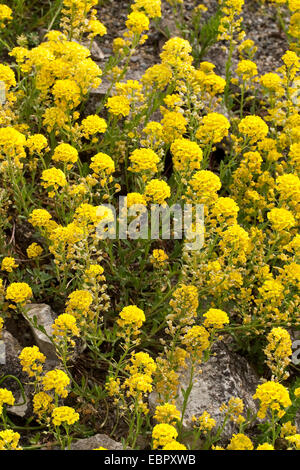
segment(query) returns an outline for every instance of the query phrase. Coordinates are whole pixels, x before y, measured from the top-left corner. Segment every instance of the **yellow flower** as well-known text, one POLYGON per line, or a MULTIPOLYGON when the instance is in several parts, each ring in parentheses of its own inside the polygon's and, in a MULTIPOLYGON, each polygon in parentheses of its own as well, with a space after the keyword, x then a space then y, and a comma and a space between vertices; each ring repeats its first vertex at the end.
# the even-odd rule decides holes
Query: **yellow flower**
POLYGON ((13 19, 12 12, 11 8, 10 8, 5 4, 0 4, 0 27, 3 28, 5 27, 5 21, 9 22, 13 19))
POLYGON ((241 433, 237 434, 233 434, 233 436, 228 446, 227 447, 228 450, 253 450, 254 448, 252 443, 250 439, 245 435, 241 433))
POLYGON ((247 116, 241 120, 238 126, 239 132, 250 140, 251 143, 254 143, 265 138, 268 133, 268 126, 259 116, 251 115, 247 116))
POLYGON ((282 298, 284 287, 279 281, 272 279, 267 279, 259 289, 258 289, 261 296, 265 299, 272 301, 273 299, 278 300, 282 298))
POLYGON ((66 313, 68 313, 75 316, 77 318, 82 316, 80 315, 86 316, 93 301, 93 296, 89 291, 83 290, 77 290, 69 294, 66 309, 66 313))
POLYGON ((195 424, 201 431, 205 433, 210 431, 215 427, 216 423, 216 421, 212 418, 208 412, 204 411, 202 415, 197 418, 193 419, 193 421, 197 424, 195 424))
POLYGON ((171 195, 171 190, 169 186, 165 181, 157 179, 154 179, 147 183, 145 190, 145 195, 148 201, 152 201, 150 202, 153 203, 161 205, 165 204, 165 199, 169 198, 171 195))
POLYGON ((18 267, 18 265, 13 257, 6 257, 2 259, 1 270, 4 271, 9 272, 13 272, 13 268, 14 269, 18 267))
POLYGON ((127 28, 131 31, 136 34, 141 34, 145 31, 149 31, 149 18, 143 13, 137 11, 133 11, 133 12, 129 14, 126 23, 127 28))
POLYGON ((64 143, 62 143, 55 148, 54 153, 51 159, 57 162, 61 162, 71 164, 75 164, 78 159, 78 152, 75 148, 68 144, 64 143))
POLYGON ((36 415, 41 419, 51 411, 54 405, 53 404, 53 399, 51 396, 44 392, 39 392, 34 395, 33 400, 33 410, 36 415))
POLYGON ((154 418, 158 423, 166 423, 172 425, 174 425, 180 418, 181 414, 174 404, 169 403, 165 403, 165 404, 157 406, 155 411, 154 418))
POLYGON ((64 398, 66 398, 68 394, 67 388, 70 383, 70 380, 66 373, 61 370, 57 369, 53 369, 55 370, 48 371, 44 376, 42 380, 43 387, 45 391, 55 390, 54 391, 55 393, 60 396, 64 398))
POLYGON ((66 79, 64 80, 57 80, 54 85, 52 91, 54 98, 56 106, 61 107, 66 110, 69 106, 69 110, 76 107, 80 104, 81 98, 81 93, 80 88, 74 80, 70 79, 66 79))
POLYGON ((264 444, 259 445, 256 450, 274 450, 274 449, 273 445, 272 445, 268 443, 264 443, 264 444))
POLYGON ((134 193, 128 193, 126 197, 127 204, 127 208, 129 208, 134 205, 141 205, 146 206, 147 204, 145 197, 145 196, 139 193, 138 193, 132 192, 134 193))
POLYGON ((31 347, 24 347, 19 356, 19 359, 22 366, 22 370, 28 374, 30 378, 31 377, 39 376, 42 372, 43 368, 42 364, 46 362, 46 355, 42 354, 37 346, 33 346, 31 347))
POLYGON ((152 253, 152 255, 150 259, 151 263, 153 263, 155 266, 160 267, 164 266, 169 258, 165 251, 160 249, 154 249, 152 253))
POLYGON ((176 139, 181 137, 186 132, 187 122, 186 118, 180 113, 175 111, 165 112, 162 122, 161 120, 163 140, 164 139, 166 143, 172 143, 176 139))
MULTIPOLYGON (((49 168, 51 169, 44 170, 42 173, 41 179, 43 180, 42 186, 45 188, 51 188, 55 190, 56 190, 60 187, 63 187, 67 185, 67 183, 65 175, 60 169, 54 168, 49 168)), ((51 197, 53 195, 51 191, 49 194, 49 197, 51 193, 51 197)))
POLYGON ((32 297, 32 290, 28 284, 26 283, 11 283, 7 288, 6 294, 6 298, 7 300, 11 300, 17 303, 23 304, 32 297))
POLYGON ((286 379, 289 374, 284 372, 285 369, 289 364, 291 360, 289 356, 293 355, 292 354, 292 342, 288 331, 280 327, 272 328, 271 332, 268 334, 267 339, 268 343, 264 351, 267 357, 267 364, 277 379, 286 379))
POLYGON ((220 329, 224 328, 224 324, 229 324, 229 319, 227 313, 219 309, 210 308, 203 316, 205 318, 204 325, 205 327, 210 328, 215 328, 220 329))
POLYGON ((72 408, 67 406, 63 406, 55 408, 52 412, 52 419, 53 423, 55 426, 59 426, 62 424, 72 425, 73 424, 79 420, 79 414, 75 412, 76 411, 72 408))
POLYGON ((91 162, 90 167, 94 172, 93 176, 98 177, 99 175, 103 177, 109 175, 111 175, 115 170, 115 166, 114 162, 110 156, 104 153, 100 152, 93 157, 91 158, 91 162))
POLYGON ((4 404, 8 405, 13 406, 15 402, 15 400, 11 391, 10 391, 5 388, 0 388, 0 415, 2 414, 3 410, 3 406, 4 404))
POLYGON ((175 450, 173 451, 180 450, 187 450, 186 446, 182 444, 175 440, 173 440, 169 442, 164 446, 163 446, 162 450, 175 450))
POLYGON ((228 135, 228 131, 230 127, 230 124, 227 118, 221 114, 217 113, 210 113, 203 117, 201 124, 196 133, 196 138, 200 140, 204 144, 212 143, 215 144, 219 142, 228 135))
POLYGON ((221 183, 220 178, 209 170, 200 170, 195 173, 189 182, 189 196, 194 199, 196 197, 197 202, 201 204, 209 204, 213 202, 217 199, 217 191, 219 191, 221 187, 221 183))
MULTIPOLYGON (((151 87, 155 87, 162 91, 172 78, 172 70, 168 65, 164 64, 156 64, 153 66, 148 68, 145 72, 141 79, 141 81, 147 88, 151 87)), ((157 127, 158 122, 154 125, 157 127)), ((150 123, 148 123, 147 128, 150 123)), ((152 125, 153 127, 153 122, 152 125)))
POLYGON ((131 171, 137 173, 143 172, 156 173, 158 170, 157 165, 160 160, 158 155, 151 149, 141 148, 142 149, 137 149, 133 151, 129 157, 131 163, 131 167, 127 168, 131 171))
POLYGON ((76 324, 76 319, 73 315, 65 313, 58 316, 55 320, 54 324, 52 326, 53 332, 53 336, 66 337, 70 334, 74 336, 79 336, 79 330, 76 324))
POLYGON ((198 291, 196 286, 190 285, 185 285, 183 284, 175 290, 172 297, 170 301, 170 305, 176 313, 185 317, 189 316, 189 315, 193 317, 196 316, 197 310, 199 304, 198 297, 198 291))
POLYGON ((152 379, 151 375, 140 373, 134 373, 136 374, 131 374, 129 378, 128 378, 124 381, 123 388, 128 388, 127 395, 128 396, 135 396, 142 393, 147 395, 147 394, 151 393, 152 389, 152 379))
POLYGON ((163 447, 165 446, 177 438, 178 434, 178 433, 175 427, 168 424, 162 423, 154 426, 152 433, 153 443, 153 449, 157 449, 159 447, 163 447))
POLYGON ((43 248, 39 245, 36 243, 32 243, 26 250, 28 258, 32 258, 39 257, 43 252, 43 248))
POLYGON ((52 220, 52 215, 47 211, 44 209, 34 209, 31 213, 29 218, 28 221, 35 227, 43 228, 51 227, 51 226, 56 223, 52 220))
POLYGON ((225 222, 229 225, 233 225, 236 224, 237 216, 239 211, 239 207, 233 199, 229 197, 219 197, 214 204, 211 211, 212 215, 220 224, 225 222))
POLYGON ((192 354, 197 355, 198 359, 201 360, 203 351, 209 348, 210 344, 209 339, 209 333, 203 326, 195 325, 188 329, 187 333, 183 337, 182 343, 187 346, 187 350, 192 354))
POLYGON ((292 444, 294 444, 294 448, 298 450, 300 450, 300 434, 294 434, 293 436, 289 436, 285 438, 286 440, 292 444))
POLYGON ((290 174, 286 174, 279 176, 276 180, 276 188, 280 194, 281 199, 285 201, 291 202, 300 203, 300 179, 296 174, 292 174, 288 173, 290 174))
POLYGON ((182 76, 186 71, 191 70, 191 66, 193 58, 190 54, 192 51, 192 47, 188 41, 179 37, 173 37, 164 44, 162 52, 160 56, 163 65, 168 65, 172 67, 178 74, 178 75, 182 76))
POLYGON ((140 352, 136 353, 132 353, 130 361, 131 361, 131 365, 127 365, 125 369, 129 371, 131 374, 135 374, 139 372, 142 372, 146 374, 151 376, 155 371, 156 369, 156 365, 153 359, 150 357, 148 353, 140 352))
POLYGON ((202 151, 196 142, 191 141, 187 139, 182 138, 180 139, 175 139, 170 148, 171 152, 173 156, 173 161, 174 167, 177 171, 185 173, 190 173, 194 170, 199 170, 203 155, 202 151))
POLYGON ((293 12, 300 10, 300 4, 299 0, 289 0, 288 3, 289 9, 293 12))
POLYGON ((291 421, 286 421, 288 422, 283 423, 281 428, 280 437, 284 437, 292 435, 296 433, 297 431, 297 426, 292 425, 291 421))
POLYGON ((257 67, 255 63, 249 60, 241 60, 238 64, 236 71, 237 75, 242 77, 243 81, 253 77, 258 74, 257 70, 257 67))
POLYGON ((86 138, 90 138, 88 137, 93 136, 99 133, 105 133, 107 126, 106 121, 102 118, 101 118, 97 115, 90 115, 86 117, 88 118, 83 119, 81 123, 81 127, 83 135, 86 138))
POLYGON ((283 417, 285 413, 285 409, 292 404, 290 399, 288 390, 280 383, 274 382, 269 381, 257 386, 256 392, 252 398, 260 400, 260 408, 257 416, 261 419, 265 418, 268 409, 270 409, 276 413, 277 413, 279 418, 283 417))
POLYGON ((102 275, 104 271, 103 267, 99 265, 95 264, 91 265, 90 266, 90 267, 85 270, 85 273, 87 277, 87 281, 95 279, 100 280, 104 278, 105 279, 104 275, 103 277, 102 275))
POLYGON ((89 39, 91 39, 97 36, 97 35, 102 36, 106 34, 107 32, 107 30, 105 26, 98 20, 89 20, 88 25, 89 39))
POLYGON ((260 77, 260 82, 264 88, 265 87, 268 91, 269 90, 273 92, 280 92, 280 94, 284 92, 281 79, 279 75, 275 73, 267 73, 260 77))
POLYGON ((156 18, 161 17, 161 0, 135 0, 135 2, 131 7, 133 11, 137 11, 144 10, 145 14, 150 18, 156 18))
POLYGON ((45 136, 41 134, 35 134, 33 135, 27 139, 26 145, 29 150, 30 155, 31 154, 36 153, 39 155, 44 151, 48 150, 48 142, 45 136))
MULTIPOLYGON (((3 450, 20 450, 21 448, 22 447, 18 447, 20 436, 21 438, 20 434, 9 429, 5 429, 7 430, 0 431, 0 451, 3 450)), ((0 16, 1 14, 1 4, 0 6, 0 16)))
POLYGON ((140 328, 145 321, 145 316, 144 312, 135 305, 131 305, 123 308, 119 315, 120 317, 117 321, 117 322, 120 327, 129 326, 127 325, 132 326, 135 328, 140 328))
POLYGON ((295 143, 291 145, 289 153, 289 157, 291 165, 295 166, 296 168, 300 170, 300 143, 295 143))
POLYGON ((293 214, 289 211, 283 208, 275 208, 268 212, 267 217, 268 219, 271 223, 274 230, 279 232, 290 229, 290 228, 294 227, 296 222, 295 221, 293 214))
POLYGON ((125 96, 114 96, 109 98, 108 97, 107 103, 105 106, 107 107, 110 113, 116 116, 120 116, 120 115, 124 117, 128 116, 130 112, 130 103, 129 99, 125 96))
POLYGON ((221 248, 228 257, 233 252, 237 253, 237 260, 242 262, 246 259, 245 254, 249 253, 250 247, 250 239, 248 234, 239 224, 234 224, 222 233, 222 239, 219 244, 221 248))
MULTIPOLYGON (((6 91, 8 91, 11 87, 16 86, 16 81, 14 72, 9 66, 2 64, 0 64, 0 81, 4 82, 6 91)), ((0 20, 1 22, 1 17, 0 20)))

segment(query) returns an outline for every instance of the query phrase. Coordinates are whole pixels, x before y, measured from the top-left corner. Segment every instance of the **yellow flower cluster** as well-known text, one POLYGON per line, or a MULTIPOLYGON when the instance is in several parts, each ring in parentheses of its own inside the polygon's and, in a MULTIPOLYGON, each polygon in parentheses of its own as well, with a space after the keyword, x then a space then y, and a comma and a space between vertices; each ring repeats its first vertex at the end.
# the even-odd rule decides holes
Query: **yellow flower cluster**
POLYGON ((178 434, 178 433, 175 427, 169 424, 163 423, 154 426, 152 433, 153 443, 153 449, 157 449, 157 448, 166 446, 168 444, 177 438, 178 434))
POLYGON ((187 139, 176 139, 172 144, 170 149, 173 156, 173 163, 176 170, 185 174, 189 174, 194 170, 200 170, 201 162, 203 158, 203 154, 202 151, 196 142, 191 141, 187 139))
POLYGON ((229 319, 227 313, 219 309, 215 309, 211 308, 202 316, 206 319, 204 321, 204 325, 206 328, 223 329, 225 324, 229 324, 229 319))
POLYGON ((45 392, 52 390, 54 390, 54 393, 63 398, 67 397, 68 393, 67 388, 70 384, 70 380, 66 373, 59 369, 55 369, 48 372, 44 375, 42 379, 42 384, 45 392))
POLYGON ((196 138, 200 140, 202 145, 205 145, 209 143, 214 144, 219 143, 222 139, 228 135, 228 131, 230 127, 230 124, 227 118, 221 114, 217 113, 209 113, 203 117, 201 124, 196 133, 196 138))
POLYGON ((132 152, 129 158, 132 165, 127 169, 135 173, 143 173, 151 175, 158 171, 157 165, 160 161, 159 157, 153 150, 144 148, 142 149, 137 149, 132 152))
POLYGON ((76 411, 72 408, 67 406, 60 406, 62 407, 57 407, 53 409, 52 414, 52 421, 54 425, 55 426, 68 425, 72 425, 79 420, 79 414, 75 412, 76 411))
MULTIPOLYGON (((21 450, 21 447, 19 447, 20 434, 9 429, 5 430, 0 431, 0 450, 21 450)), ((1 13, 1 9, 0 7, 0 11, 1 13)))
POLYGON ((13 257, 4 257, 1 264, 1 270, 9 273, 13 272, 14 269, 18 267, 18 265, 13 257))
POLYGON ((33 346, 31 347, 27 347, 23 348, 22 352, 20 353, 19 358, 23 371, 27 373, 31 377, 39 377, 43 370, 43 365, 46 361, 46 357, 43 353, 42 354, 37 346, 33 346))
POLYGON ((3 29, 5 27, 5 23, 8 22, 9 22, 13 19, 12 12, 11 8, 10 8, 5 4, 0 4, 0 27, 3 29))
POLYGON ((208 412, 204 411, 202 415, 197 418, 193 415, 192 420, 194 422, 194 426, 202 432, 205 433, 209 432, 216 426, 216 422, 211 416, 208 412))
POLYGON ((117 321, 118 325, 122 328, 125 327, 135 329, 139 329, 145 321, 145 315, 143 311, 141 309, 134 305, 130 305, 123 308, 119 315, 120 317, 117 321))
POLYGON ((146 186, 145 189, 145 195, 146 199, 152 203, 156 204, 163 205, 165 204, 165 200, 171 196, 171 189, 170 187, 165 181, 157 179, 152 179, 154 180, 149 181, 146 186))
POLYGON ((165 251, 161 249, 154 249, 152 253, 151 260, 150 258, 151 264, 152 262, 155 267, 162 267, 166 266, 166 264, 169 258, 165 251))
POLYGON ((253 450, 254 448, 253 444, 249 438, 245 435, 241 433, 237 433, 239 434, 234 434, 228 446, 227 447, 228 450, 253 450))
POLYGON ((68 337, 68 335, 77 336, 79 336, 79 330, 76 324, 76 318, 72 315, 66 313, 58 316, 54 322, 52 326, 53 332, 53 336, 56 337, 68 337))
POLYGON ((166 423, 172 425, 174 425, 180 418, 181 414, 174 404, 169 403, 165 403, 165 404, 157 406, 155 411, 154 418, 158 423, 166 423))
POLYGON ((32 296, 33 295, 31 287, 26 283, 12 283, 7 287, 6 294, 6 299, 14 302, 21 305, 25 304, 32 296))
POLYGON ((0 388, 0 415, 2 414, 3 410, 3 404, 13 406, 15 402, 14 396, 13 396, 12 392, 8 390, 5 388, 0 388))
POLYGON ((28 258, 33 258, 38 257, 43 253, 43 249, 41 246, 34 242, 28 247, 26 251, 27 253, 28 258))
POLYGON ((277 382, 269 381, 258 386, 256 392, 252 398, 260 400, 260 408, 258 413, 258 417, 262 419, 266 417, 266 414, 269 409, 277 414, 279 418, 283 417, 287 408, 292 404, 290 399, 288 390, 284 386, 277 382))
POLYGON ((278 328, 273 328, 267 337, 268 344, 264 350, 267 358, 266 362, 276 380, 284 380, 288 378, 289 374, 285 370, 289 364, 291 360, 290 356, 292 355, 292 342, 288 331, 280 327, 276 327, 278 328))

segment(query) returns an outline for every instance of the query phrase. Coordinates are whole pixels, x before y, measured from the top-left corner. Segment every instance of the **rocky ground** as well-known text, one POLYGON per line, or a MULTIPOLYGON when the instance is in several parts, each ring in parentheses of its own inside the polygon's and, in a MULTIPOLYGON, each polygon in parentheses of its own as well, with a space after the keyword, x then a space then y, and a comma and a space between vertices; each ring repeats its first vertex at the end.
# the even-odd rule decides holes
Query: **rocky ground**
MULTIPOLYGON (((207 411, 218 417, 218 409, 222 402, 232 396, 238 396, 244 399, 245 403, 255 409, 252 397, 258 382, 256 373, 246 360, 231 350, 225 343, 221 343, 215 351, 216 355, 211 358, 198 375, 187 410, 187 417, 207 411)), ((254 0, 246 0, 243 14, 246 37, 254 40, 258 48, 255 59, 260 73, 274 71, 280 66, 280 58, 287 48, 287 42, 276 22, 275 8, 270 5, 261 10, 261 3, 254 0)), ((52 346, 46 336, 29 326, 25 318, 9 319, 0 346, 0 373, 14 375, 25 384, 27 379, 22 372, 17 357, 22 347, 37 344, 42 352, 49 358, 48 366, 59 365, 52 346)), ((147 42, 132 56, 127 78, 140 78, 147 68, 160 61, 159 56, 163 43, 168 39, 168 30, 172 37, 178 34, 175 22, 170 19, 171 8, 167 2, 163 1, 163 18, 158 27, 152 27, 147 42)), ((121 34, 124 29, 130 2, 126 0, 105 0, 103 5, 99 10, 101 20, 107 28, 108 34, 99 41, 94 52, 94 58, 102 67, 112 53, 112 40, 121 34)), ((99 425, 95 436, 73 444, 74 449, 91 449, 101 446, 111 449, 120 449, 120 444, 110 439, 120 440, 124 429, 121 424, 112 436, 115 418, 113 409, 108 415, 106 403, 96 409, 92 407, 90 411, 95 414, 99 425)), ((16 395, 18 405, 9 410, 10 416, 20 424, 24 423, 31 414, 28 403, 31 390, 25 385, 26 404, 15 381, 11 379, 5 386, 9 386, 16 395)), ((88 375, 91 382, 101 384, 101 367, 95 372, 90 366, 82 351, 77 357, 74 367, 75 376, 88 375)), ((56 315, 48 306, 41 304, 30 307, 29 315, 35 315, 48 333, 52 333, 50 327, 56 315)), ((215 63, 217 74, 224 75, 226 57, 217 44, 210 49, 202 59, 215 63)), ((189 20, 194 5, 200 3, 187 0, 185 4, 185 20, 189 20)), ((213 0, 203 2, 208 8, 206 17, 216 10, 217 2, 213 0)), ((105 81, 96 94, 101 94, 106 92, 105 81)), ((232 431, 229 424, 226 431, 229 437, 232 431)), ((150 403, 155 404, 155 396, 151 396, 150 403)), ((183 373, 182 384, 187 380, 183 373)), ((237 63, 237 54, 232 61, 237 63)), ((85 410, 89 419, 89 409, 85 410)), ((148 444, 140 442, 141 447, 148 444)))

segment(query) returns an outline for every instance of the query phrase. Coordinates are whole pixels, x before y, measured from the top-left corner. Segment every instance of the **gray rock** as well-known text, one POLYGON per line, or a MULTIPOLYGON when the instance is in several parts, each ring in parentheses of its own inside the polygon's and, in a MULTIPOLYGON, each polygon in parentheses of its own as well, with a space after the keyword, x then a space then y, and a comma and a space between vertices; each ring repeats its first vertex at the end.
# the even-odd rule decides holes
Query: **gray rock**
POLYGON ((109 450, 123 450, 123 445, 120 443, 115 441, 108 436, 104 434, 97 434, 89 438, 79 440, 71 445, 71 450, 92 450, 97 448, 102 447, 109 450))
POLYGON ((94 59, 96 61, 102 61, 105 57, 105 55, 99 45, 94 41, 91 48, 91 53, 92 59, 94 59))
MULTIPOLYGON (((101 84, 95 89, 91 89, 90 94, 93 95, 105 95, 109 89, 111 85, 111 81, 110 81, 105 78, 103 78, 101 84)), ((135 71, 131 70, 129 70, 124 77, 119 81, 124 82, 125 82, 129 80, 140 80, 144 72, 140 70, 135 71)))
POLYGON ((26 401, 25 404, 17 381, 12 378, 8 378, 3 381, 0 386, 8 389, 13 393, 15 400, 15 406, 7 407, 8 413, 21 417, 28 415, 29 407, 29 399, 30 393, 29 386, 25 384, 28 379, 27 375, 22 370, 18 357, 22 349, 18 342, 8 331, 4 330, 2 333, 2 337, 0 341, 0 378, 4 376, 14 376, 23 384, 26 401))
MULTIPOLYGON (((193 426, 191 419, 194 414, 197 418, 206 410, 216 420, 217 426, 221 424, 223 416, 219 409, 223 402, 227 402, 232 397, 237 397, 243 399, 245 405, 244 410, 250 409, 257 412, 257 406, 252 397, 255 392, 259 380, 255 373, 245 359, 229 350, 225 343, 220 343, 214 346, 213 351, 216 355, 211 356, 207 362, 198 366, 195 374, 193 387, 189 397, 184 419, 183 424, 185 430, 190 430, 193 426)), ((187 389, 189 381, 190 369, 186 369, 181 376, 177 405, 182 410, 183 398, 180 388, 187 389)), ((236 425, 230 421, 226 426, 222 435, 224 440, 231 437, 233 432, 237 432, 236 425)), ((151 409, 155 409, 157 397, 152 393, 150 396, 150 405, 151 409)))
MULTIPOLYGON (((105 57, 105 56, 102 50, 96 41, 93 41, 92 46, 90 50, 91 56, 93 60, 98 61, 102 61, 105 57)), ((89 49, 90 43, 85 41, 84 41, 80 44, 82 45, 89 49)), ((76 40, 75 42, 77 42, 76 40)))
MULTIPOLYGON (((51 327, 53 323, 56 316, 55 315, 47 304, 30 304, 26 306, 26 313, 28 318, 32 321, 34 321, 34 316, 38 325, 44 328, 47 335, 52 336, 53 331, 51 327)), ((41 331, 37 328, 33 326, 32 322, 28 322, 32 331, 37 344, 40 350, 49 360, 59 362, 56 355, 55 348, 49 338, 41 331)))

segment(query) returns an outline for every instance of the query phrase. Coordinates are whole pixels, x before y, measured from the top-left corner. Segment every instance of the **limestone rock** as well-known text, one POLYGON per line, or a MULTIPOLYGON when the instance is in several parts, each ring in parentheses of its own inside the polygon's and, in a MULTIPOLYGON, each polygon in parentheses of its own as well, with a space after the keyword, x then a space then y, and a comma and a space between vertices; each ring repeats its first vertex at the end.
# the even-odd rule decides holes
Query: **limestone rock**
MULTIPOLYGON (((255 413, 257 406, 252 397, 256 389, 259 380, 255 373, 245 359, 233 352, 223 343, 215 345, 212 352, 216 354, 211 356, 207 362, 198 366, 194 379, 193 387, 189 397, 184 419, 183 425, 186 430, 192 429, 192 424, 191 419, 194 414, 197 418, 206 410, 216 421, 218 426, 222 421, 222 415, 220 411, 221 404, 228 401, 232 397, 237 397, 243 399, 245 407, 244 412, 250 407, 255 413)), ((177 407, 181 410, 183 402, 183 396, 180 388, 187 389, 189 381, 190 369, 187 369, 182 373, 179 388, 179 395, 177 401, 177 407)), ((236 426, 230 421, 226 426, 222 435, 225 440, 230 438, 233 432, 237 432, 236 426)), ((155 394, 150 394, 150 407, 154 410, 156 402, 156 398, 155 394)))
POLYGON ((0 378, 4 376, 14 376, 23 384, 25 395, 26 400, 25 404, 17 381, 12 378, 5 379, 0 386, 6 388, 13 393, 15 400, 15 405, 7 408, 7 411, 11 414, 21 417, 28 415, 29 405, 29 400, 30 392, 29 387, 24 384, 28 379, 27 375, 22 370, 18 357, 22 349, 18 342, 8 331, 4 330, 2 333, 2 337, 0 341, 0 378))
POLYGON ((79 440, 71 445, 71 450, 92 450, 97 448, 102 447, 108 450, 123 450, 123 445, 120 443, 115 441, 108 436, 104 434, 97 434, 89 438, 79 440))
POLYGON ((94 40, 91 49, 91 56, 93 60, 98 61, 102 61, 105 57, 105 56, 102 50, 98 44, 97 44, 94 40))
MULTIPOLYGON (((47 335, 51 336, 53 331, 51 327, 55 319, 55 315, 47 304, 29 304, 26 308, 27 315, 33 322, 35 317, 38 325, 44 328, 47 335)), ((33 326, 30 321, 29 324, 34 336, 36 342, 40 350, 49 360, 59 362, 56 355, 55 348, 49 338, 41 331, 37 328, 33 326)))

